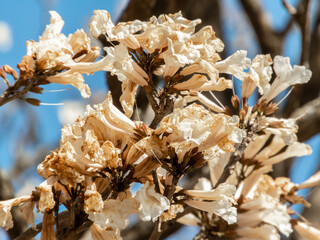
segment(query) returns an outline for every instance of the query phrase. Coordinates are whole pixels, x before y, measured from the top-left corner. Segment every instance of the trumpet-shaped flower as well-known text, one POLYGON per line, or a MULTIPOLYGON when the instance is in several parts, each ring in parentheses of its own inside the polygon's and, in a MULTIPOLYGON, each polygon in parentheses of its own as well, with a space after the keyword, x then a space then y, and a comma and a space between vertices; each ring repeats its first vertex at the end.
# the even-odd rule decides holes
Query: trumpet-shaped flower
POLYGON ((156 186, 152 185, 149 185, 151 184, 147 181, 137 193, 135 198, 140 202, 139 213, 139 217, 144 221, 148 221, 153 220, 151 221, 155 222, 161 214, 165 211, 169 209, 170 205, 170 203, 168 199, 164 196, 159 193, 155 192, 154 187, 156 186))

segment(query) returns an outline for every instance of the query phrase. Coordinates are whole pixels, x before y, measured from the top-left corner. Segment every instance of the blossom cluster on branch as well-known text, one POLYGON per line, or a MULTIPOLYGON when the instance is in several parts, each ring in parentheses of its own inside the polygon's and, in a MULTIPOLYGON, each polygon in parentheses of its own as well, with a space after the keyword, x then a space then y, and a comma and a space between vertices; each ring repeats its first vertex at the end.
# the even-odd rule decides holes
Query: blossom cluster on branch
MULTIPOLYGON (((31 225, 35 234, 41 231, 41 239, 60 239, 90 228, 93 239, 121 239, 121 230, 126 228, 130 214, 137 214, 142 221, 153 221, 156 227, 149 239, 158 239, 165 230, 176 221, 183 224, 200 226, 200 230, 194 239, 280 239, 280 234, 288 236, 295 230, 307 239, 319 239, 320 231, 314 228, 304 219, 295 219, 292 204, 311 205, 296 192, 300 189, 312 187, 320 183, 320 171, 302 184, 296 184, 283 177, 273 179, 268 173, 272 171, 273 165, 290 158, 311 154, 311 147, 297 140, 295 119, 276 118, 275 113, 279 104, 273 102, 277 95, 291 86, 308 82, 312 72, 303 66, 291 66, 289 58, 277 56, 273 59, 268 55, 258 55, 252 61, 246 57, 246 51, 240 50, 222 61, 218 53, 225 47, 209 25, 195 32, 196 25, 202 21, 185 19, 180 12, 151 18, 147 21, 133 21, 114 25, 107 10, 95 10, 88 29, 93 37, 105 37, 113 46, 104 48, 107 55, 96 61, 100 54, 99 47, 91 47, 89 38, 82 29, 67 37, 61 33, 63 21, 57 12, 51 12, 51 22, 37 42, 27 41, 27 54, 19 65, 20 76, 8 67, 0 69, 1 77, 6 80, 6 73, 13 75, 16 80, 15 85, 9 86, 1 99, 7 99, 19 92, 21 87, 31 84, 27 92, 36 89, 41 93, 40 84, 49 83, 71 84, 79 89, 83 97, 88 97, 91 93, 82 75, 105 70, 115 75, 122 84, 122 94, 120 101, 124 112, 114 107, 110 91, 102 103, 87 108, 85 115, 78 117, 74 124, 63 126, 59 149, 52 151, 38 167, 38 172, 45 180, 30 195, 0 202, 0 226, 10 229, 13 225, 11 208, 18 205, 27 222, 31 225), (143 87, 155 116, 150 126, 131 119, 138 87, 143 87), (233 88, 233 77, 242 82, 241 96, 232 95, 230 107, 212 101, 207 93, 233 88), (197 168, 209 168, 210 179, 201 177, 193 189, 185 189, 179 184, 181 179, 197 168), (44 215, 41 227, 34 225, 34 207, 44 215), (252 107, 248 103, 248 99, 257 88, 260 96, 252 107), (139 183, 143 186, 134 194, 131 189, 133 183, 139 183), (69 226, 61 224, 63 214, 69 219, 69 226), (67 209, 64 213, 60 211, 62 205, 67 209)), ((36 99, 28 101, 36 104, 36 99)))

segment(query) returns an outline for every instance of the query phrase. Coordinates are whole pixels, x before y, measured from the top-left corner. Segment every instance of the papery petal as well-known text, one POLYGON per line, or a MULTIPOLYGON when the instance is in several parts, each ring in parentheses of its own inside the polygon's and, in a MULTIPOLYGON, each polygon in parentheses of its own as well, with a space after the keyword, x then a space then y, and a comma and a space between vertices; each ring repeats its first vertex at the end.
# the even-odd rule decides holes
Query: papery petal
POLYGON ((293 225, 294 228, 304 239, 309 240, 320 240, 320 230, 315 228, 311 226, 306 223, 299 221, 298 221, 294 224, 293 225))
POLYGON ((237 211, 235 207, 231 207, 229 202, 227 198, 223 198, 221 199, 216 201, 208 202, 201 201, 189 199, 184 201, 186 204, 190 206, 209 213, 210 215, 215 214, 221 217, 229 223, 227 224, 232 224, 236 222, 237 222, 237 211))
POLYGON ((170 208, 170 203, 168 199, 164 196, 160 194, 155 192, 154 188, 155 186, 154 185, 150 185, 148 181, 147 181, 137 193, 135 198, 140 202, 139 213, 139 217, 144 221, 148 221, 152 220, 154 223, 160 215, 166 210, 170 208))
POLYGON ((225 108, 223 108, 212 101, 210 100, 202 94, 200 93, 197 94, 197 99, 206 106, 218 113, 224 112, 225 108))
POLYGON ((100 34, 104 34, 106 33, 108 29, 110 29, 114 27, 114 25, 111 20, 110 14, 107 11, 103 10, 94 10, 94 15, 91 17, 89 25, 90 33, 93 37, 98 38, 100 34))
POLYGON ((121 192, 116 200, 112 199, 108 199, 104 202, 104 206, 102 212, 89 212, 89 219, 93 221, 102 228, 106 228, 107 227, 123 229, 127 226, 128 222, 128 218, 130 214, 137 212, 138 204, 132 196, 130 192, 121 192))
POLYGON ((51 177, 42 183, 37 187, 36 188, 40 193, 39 206, 39 210, 43 213, 50 210, 54 208, 55 204, 55 202, 52 189, 54 184, 56 180, 56 177, 51 177))
POLYGON ((302 183, 300 184, 299 184, 298 188, 301 189, 310 188, 316 186, 320 184, 320 171, 319 171, 316 173, 308 179, 302 183))
POLYGON ((46 210, 44 213, 42 225, 41 234, 40 240, 47 240, 49 239, 56 240, 54 228, 55 222, 55 220, 52 212, 50 213, 49 214, 46 210))
POLYGON ((250 66, 250 62, 251 62, 249 58, 246 58, 247 52, 248 51, 241 50, 236 52, 232 55, 226 59, 222 61, 216 63, 215 66, 220 72, 225 73, 232 74, 239 79, 242 80, 248 75, 244 71, 244 69, 246 69, 250 66))
POLYGON ((244 238, 236 238, 239 239, 243 240, 250 239, 255 240, 259 239, 264 240, 280 240, 280 236, 278 233, 277 229, 273 226, 268 225, 264 224, 264 225, 257 227, 241 227, 236 229, 237 234, 243 237, 244 238))
POLYGON ((297 142, 295 142, 291 145, 289 145, 287 149, 283 152, 272 157, 267 160, 262 162, 263 165, 274 164, 293 157, 297 157, 309 155, 312 153, 312 150, 310 146, 306 144, 297 142))
POLYGON ((7 205, 5 206, 0 206, 0 227, 3 227, 7 230, 11 229, 13 226, 13 224, 11 212, 11 207, 13 206, 7 205))
POLYGON ((35 201, 28 201, 30 202, 25 202, 20 205, 20 210, 24 218, 27 222, 28 224, 32 225, 32 228, 35 229, 36 229, 36 227, 34 219, 34 215, 33 210, 36 203, 35 201))
POLYGON ((207 82, 207 77, 202 75, 196 74, 188 80, 174 85, 174 88, 178 90, 189 90, 196 89, 200 87, 205 83, 207 82))
POLYGON ((107 240, 105 239, 112 240, 122 240, 121 236, 120 235, 120 230, 118 229, 109 228, 103 229, 98 225, 94 223, 93 224, 90 228, 91 234, 93 240, 107 240))
POLYGON ((16 206, 22 203, 28 202, 32 200, 33 196, 22 196, 20 197, 8 200, 2 201, 0 201, 0 227, 5 227, 6 229, 7 230, 13 227, 13 224, 11 212, 11 208, 14 206, 16 206))
POLYGON ((137 84, 133 82, 128 79, 124 81, 123 81, 121 86, 122 88, 122 94, 120 98, 120 100, 121 104, 126 116, 129 117, 131 117, 133 113, 133 109, 134 105, 136 99, 135 98, 138 87, 138 84, 137 84))
POLYGON ((266 55, 257 55, 253 60, 249 69, 249 74, 251 79, 255 82, 260 94, 262 95, 268 91, 269 91, 270 87, 269 81, 270 81, 272 74, 272 70, 271 66, 272 62, 271 56, 268 54, 266 55))
POLYGON ((200 225, 200 220, 192 214, 190 213, 188 214, 187 214, 181 217, 177 220, 177 222, 187 225, 196 226, 200 225))
POLYGON ((67 71, 53 76, 48 77, 47 79, 49 82, 61 84, 70 84, 79 89, 80 93, 81 93, 82 97, 86 98, 90 97, 91 93, 89 88, 87 84, 84 84, 84 80, 82 75, 80 73, 71 71, 67 71))
POLYGON ((290 64, 290 60, 288 57, 276 56, 274 59, 274 68, 275 72, 277 75, 276 79, 274 80, 269 91, 265 93, 260 100, 260 101, 265 100, 270 101, 274 98, 281 92, 290 86, 297 84, 302 84, 308 82, 310 79, 312 74, 311 71, 304 66, 299 66, 295 65, 293 69, 292 68, 290 64))
POLYGON ((183 193, 187 194, 187 195, 198 199, 211 200, 218 200, 228 196, 233 195, 236 191, 236 190, 235 186, 227 184, 228 183, 222 183, 224 184, 220 184, 216 189, 210 190, 184 190, 183 193))
POLYGON ((50 24, 46 26, 46 28, 44 32, 43 33, 42 37, 39 39, 47 39, 51 37, 54 35, 61 33, 62 27, 63 29, 64 22, 59 14, 55 11, 49 11, 50 15, 51 15, 50 24))

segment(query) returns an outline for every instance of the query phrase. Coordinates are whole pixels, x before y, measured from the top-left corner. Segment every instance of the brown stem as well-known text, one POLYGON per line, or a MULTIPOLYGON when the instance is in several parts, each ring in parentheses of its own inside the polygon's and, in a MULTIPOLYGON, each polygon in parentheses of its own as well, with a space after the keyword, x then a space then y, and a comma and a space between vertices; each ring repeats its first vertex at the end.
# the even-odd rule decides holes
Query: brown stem
POLYGON ((319 97, 307 103, 293 112, 290 117, 293 118, 297 118, 296 122, 299 127, 297 135, 300 142, 301 141, 305 141, 312 137, 320 132, 320 97, 319 97))
POLYGON ((25 87, 20 90, 19 90, 21 82, 18 79, 14 84, 14 85, 10 87, 6 90, 3 93, 0 97, 0 106, 1 106, 15 99, 21 98, 23 96, 28 93, 33 86, 34 86, 35 80, 34 78, 30 79, 25 87))
POLYGON ((214 189, 218 187, 219 185, 227 180, 231 174, 233 166, 240 160, 244 151, 250 142, 254 134, 254 132, 249 130, 246 137, 244 137, 242 141, 239 145, 236 151, 231 156, 229 161, 225 167, 221 175, 216 183, 214 187, 214 189))
POLYGON ((159 102, 160 103, 157 103, 155 93, 151 91, 146 90, 146 94, 149 102, 155 114, 154 118, 151 124, 150 123, 150 128, 151 128, 155 129, 163 118, 171 112, 172 112, 173 106, 173 102, 174 104, 173 98, 171 95, 167 95, 164 93, 158 98, 159 102))
MULTIPOLYGON (((92 221, 88 219, 86 219, 81 225, 73 229, 67 231, 61 232, 60 231, 59 238, 62 239, 71 239, 77 235, 80 234, 86 230, 92 225, 92 221)), ((41 232, 42 228, 42 222, 36 225, 36 230, 31 227, 15 239, 16 240, 28 240, 33 238, 38 234, 41 232)), ((59 220, 60 224, 63 224, 70 225, 70 212, 67 210, 59 214, 59 220)))
POLYGON ((303 66, 309 67, 309 56, 310 52, 311 34, 311 0, 303 0, 299 6, 298 6, 300 11, 298 12, 301 13, 297 16, 298 20, 297 21, 299 25, 301 30, 302 40, 302 50, 300 60, 300 64, 305 65, 303 66))
POLYGON ((266 13, 263 9, 261 5, 260 1, 252 0, 240 0, 241 3, 255 31, 261 49, 264 54, 271 54, 272 57, 281 54, 284 37, 280 34, 274 31, 269 21, 266 13))

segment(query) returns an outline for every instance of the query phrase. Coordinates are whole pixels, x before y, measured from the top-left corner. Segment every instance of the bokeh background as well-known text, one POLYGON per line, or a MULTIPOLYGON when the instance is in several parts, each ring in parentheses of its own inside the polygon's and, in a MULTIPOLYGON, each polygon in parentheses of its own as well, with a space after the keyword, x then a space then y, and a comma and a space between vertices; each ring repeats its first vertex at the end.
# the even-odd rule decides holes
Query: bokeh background
MULTIPOLYGON (((250 58, 260 53, 266 53, 269 49, 272 55, 280 54, 291 57, 291 64, 310 64, 311 69, 320 69, 320 47, 313 45, 312 41, 320 41, 320 4, 318 0, 293 0, 287 2, 298 9, 298 13, 305 3, 310 4, 307 18, 311 20, 310 29, 311 38, 309 50, 309 57, 307 63, 301 61, 301 54, 305 49, 305 38, 297 19, 293 18, 280 0, 263 0, 259 1, 239 0, 198 0, 173 1, 163 0, 153 1, 143 0, 94 0, 89 1, 77 0, 30 0, 26 1, 20 0, 5 1, 0 0, 0 66, 7 64, 15 68, 26 53, 25 41, 33 39, 37 41, 50 20, 49 10, 54 10, 58 12, 65 22, 63 33, 67 35, 81 28, 88 32, 88 24, 94 9, 104 9, 110 12, 114 22, 120 20, 132 20, 136 18, 144 20, 155 14, 180 10, 189 18, 202 18, 205 24, 211 24, 216 32, 218 37, 223 39, 225 46, 224 57, 228 56, 237 50, 242 49, 247 50, 250 58), (261 38, 264 30, 255 25, 254 20, 255 15, 246 4, 257 5, 263 12, 264 23, 272 30, 271 35, 283 34, 283 37, 266 39, 268 35, 261 38), (272 45, 270 49, 266 48, 268 44, 272 45), (315 31, 319 37, 312 35, 315 31)), ((40 96, 31 93, 29 97, 35 97, 40 99, 43 105, 36 107, 29 105, 24 101, 17 100, 0 107, 0 199, 28 194, 43 180, 37 175, 36 167, 48 154, 58 146, 63 124, 70 123, 80 114, 84 113, 86 104, 93 104, 101 102, 109 89, 104 72, 99 72, 85 78, 91 89, 92 95, 90 99, 82 99, 79 92, 74 87, 51 84, 45 86, 45 92, 40 96), (2 184, 6 179, 13 187, 12 191, 1 196, 5 190, 2 184)), ((319 129, 320 115, 309 127, 317 129, 307 136, 300 132, 302 140, 310 144, 313 149, 313 155, 289 161, 275 170, 274 175, 286 175, 291 177, 293 182, 300 183, 319 170, 320 142, 319 129)), ((304 88, 282 103, 278 115, 288 116, 298 108, 318 97, 320 85, 320 74, 312 80, 312 87, 313 93, 309 95, 308 89, 304 88)), ((166 239, 191 239, 198 231, 194 228, 183 228, 166 239)), ((314 219, 318 221, 315 226, 319 226, 320 210, 318 202, 317 210, 310 214, 300 206, 295 207, 298 212, 308 214, 314 219)), ((315 189, 310 192, 306 191, 300 192, 312 201, 320 196, 319 190, 315 189)), ((4 230, 0 228, 0 239, 9 239, 4 230)), ((4 91, 6 86, 4 82, 0 82, 0 94, 4 91)), ((128 239, 140 239, 128 234, 128 239)), ((101 46, 100 42, 92 39, 93 43, 101 46)), ((235 92, 241 91, 238 84, 235 92)), ((314 76, 320 70, 314 70, 314 76)), ((90 239, 90 235, 83 238, 90 239)), ((255 97, 251 99, 252 103, 255 97)))

